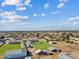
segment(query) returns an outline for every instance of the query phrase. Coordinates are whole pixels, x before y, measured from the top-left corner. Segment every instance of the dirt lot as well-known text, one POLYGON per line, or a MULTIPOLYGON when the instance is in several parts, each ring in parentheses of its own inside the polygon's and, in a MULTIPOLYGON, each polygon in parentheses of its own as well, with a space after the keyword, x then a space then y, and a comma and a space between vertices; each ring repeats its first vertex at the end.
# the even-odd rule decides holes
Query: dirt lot
POLYGON ((0 59, 3 59, 3 57, 4 56, 0 55, 0 59))
POLYGON ((77 52, 72 52, 71 55, 74 56, 75 59, 79 59, 79 51, 75 51, 77 52))
POLYGON ((38 56, 32 58, 34 59, 58 59, 58 54, 56 54, 54 55, 43 56, 38 56))
POLYGON ((70 44, 63 42, 57 42, 56 46, 63 52, 71 52, 76 51, 74 48, 74 44, 70 44))

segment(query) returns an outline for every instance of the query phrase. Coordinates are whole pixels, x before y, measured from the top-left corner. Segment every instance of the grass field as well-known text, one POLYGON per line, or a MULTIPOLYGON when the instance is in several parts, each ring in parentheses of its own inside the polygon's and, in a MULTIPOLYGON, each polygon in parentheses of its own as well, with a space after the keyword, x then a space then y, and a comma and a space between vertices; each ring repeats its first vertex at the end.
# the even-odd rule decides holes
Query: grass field
POLYGON ((0 47, 0 54, 3 54, 7 51, 19 49, 21 48, 20 44, 5 44, 7 45, 2 45, 4 46, 0 47))
POLYGON ((55 45, 51 45, 47 42, 35 42, 34 44, 33 42, 33 47, 36 49, 46 50, 50 47, 57 47, 55 45))

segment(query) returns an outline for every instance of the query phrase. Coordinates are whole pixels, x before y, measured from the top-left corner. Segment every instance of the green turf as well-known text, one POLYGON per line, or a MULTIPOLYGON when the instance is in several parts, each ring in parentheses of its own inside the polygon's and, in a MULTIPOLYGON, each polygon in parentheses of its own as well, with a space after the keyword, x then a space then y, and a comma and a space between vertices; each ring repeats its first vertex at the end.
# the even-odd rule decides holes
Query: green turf
POLYGON ((5 44, 7 45, 2 45, 4 46, 0 47, 0 54, 3 54, 7 51, 19 49, 21 48, 20 44, 5 44))
POLYGON ((33 42, 33 47, 36 49, 46 50, 50 47, 55 47, 55 45, 51 45, 47 42, 35 42, 34 44, 33 42))

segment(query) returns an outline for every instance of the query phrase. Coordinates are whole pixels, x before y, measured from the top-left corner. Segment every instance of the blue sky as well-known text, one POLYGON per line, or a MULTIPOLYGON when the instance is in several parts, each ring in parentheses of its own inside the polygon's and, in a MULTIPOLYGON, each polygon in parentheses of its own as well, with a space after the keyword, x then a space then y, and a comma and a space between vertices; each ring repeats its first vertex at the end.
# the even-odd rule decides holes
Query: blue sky
POLYGON ((17 31, 15 30, 20 31, 18 30, 22 31, 35 30, 79 30, 79 6, 78 8, 79 4, 79 0, 0 0, 0 31, 17 31))

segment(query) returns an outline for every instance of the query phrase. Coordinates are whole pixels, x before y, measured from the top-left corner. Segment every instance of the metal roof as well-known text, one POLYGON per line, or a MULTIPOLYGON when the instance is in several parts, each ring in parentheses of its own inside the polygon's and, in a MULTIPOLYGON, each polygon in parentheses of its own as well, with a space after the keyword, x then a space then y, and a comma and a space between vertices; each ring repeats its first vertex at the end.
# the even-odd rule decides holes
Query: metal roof
POLYGON ((59 57, 59 59, 75 59, 70 55, 64 54, 60 54, 59 57))
POLYGON ((23 51, 21 50, 23 49, 18 49, 20 50, 15 50, 9 51, 6 53, 4 57, 6 58, 4 59, 8 58, 6 59, 12 58, 16 58, 23 57, 27 56, 27 52, 23 51))

